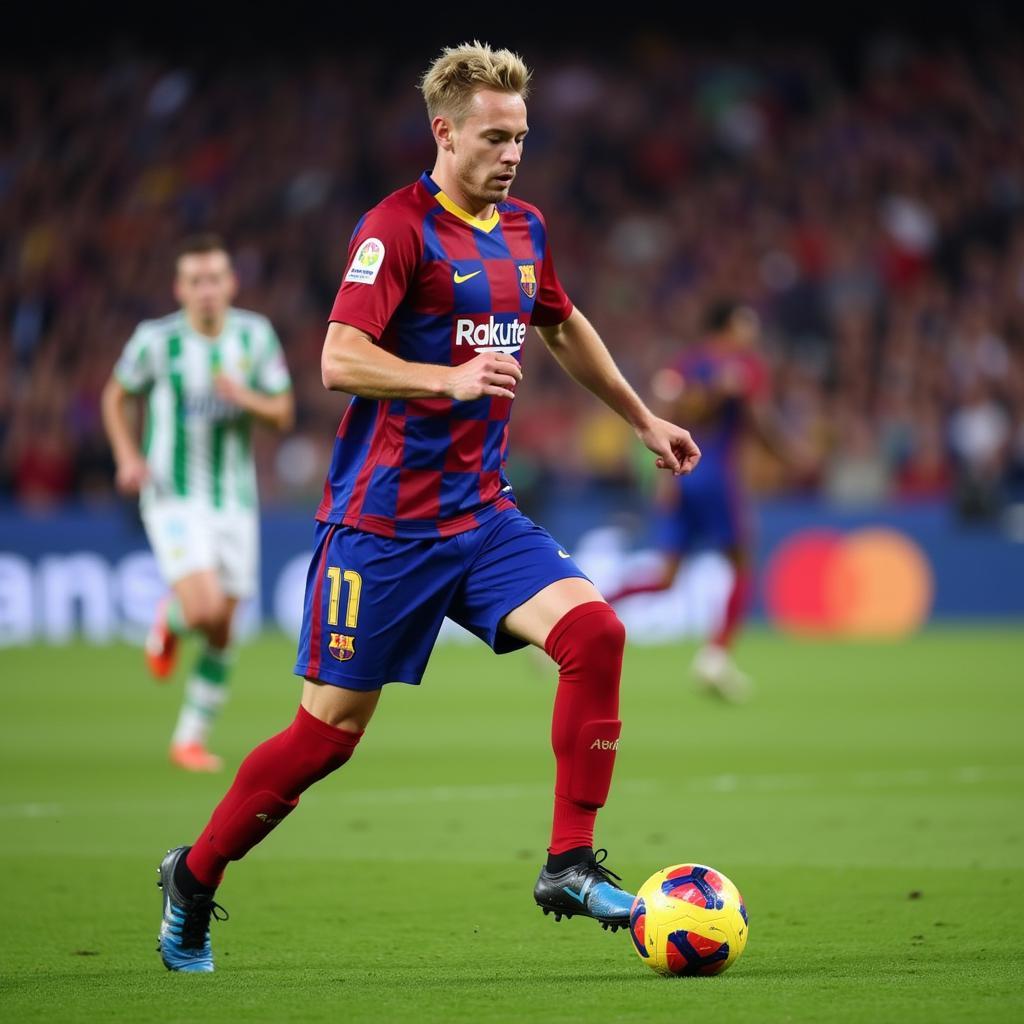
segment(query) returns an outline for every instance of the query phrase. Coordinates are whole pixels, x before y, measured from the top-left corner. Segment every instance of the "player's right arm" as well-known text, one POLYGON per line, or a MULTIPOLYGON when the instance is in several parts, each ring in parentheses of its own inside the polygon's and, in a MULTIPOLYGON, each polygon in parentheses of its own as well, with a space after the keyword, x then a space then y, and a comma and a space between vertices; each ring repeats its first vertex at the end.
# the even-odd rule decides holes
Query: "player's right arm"
POLYGON ((103 424, 112 449, 116 467, 115 483, 118 489, 127 494, 136 494, 148 478, 148 466, 136 442, 127 411, 128 402, 132 397, 113 374, 105 385, 101 400, 101 407, 103 424))
POLYGON ((112 449, 116 467, 115 483, 118 489, 127 494, 136 494, 149 477, 147 463, 137 443, 134 429, 128 413, 129 402, 153 384, 155 378, 154 353, 151 334, 141 324, 126 345, 101 395, 101 411, 103 424, 112 449))
POLYGON ((445 397, 467 402, 485 396, 515 397, 514 389, 523 376, 518 360, 503 353, 481 354, 457 367, 408 362, 381 348, 368 333, 347 323, 333 322, 329 325, 322 353, 321 367, 323 384, 328 390, 341 391, 368 398, 414 398, 445 397))
POLYGON ((467 401, 486 396, 514 397, 514 389, 522 375, 518 361, 504 353, 481 354, 458 366, 409 362, 376 344, 413 283, 424 249, 418 225, 419 214, 391 203, 376 207, 363 218, 350 240, 347 269, 332 310, 321 358, 322 378, 325 388, 373 399, 446 398, 467 401))

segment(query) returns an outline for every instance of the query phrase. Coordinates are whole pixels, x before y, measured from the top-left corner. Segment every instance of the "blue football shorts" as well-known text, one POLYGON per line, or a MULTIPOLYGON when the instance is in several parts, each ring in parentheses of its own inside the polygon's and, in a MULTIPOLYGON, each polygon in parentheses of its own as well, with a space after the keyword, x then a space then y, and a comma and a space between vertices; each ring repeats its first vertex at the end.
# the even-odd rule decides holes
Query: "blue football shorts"
POLYGON ((703 459, 694 474, 679 478, 671 505, 656 514, 654 527, 655 541, 660 550, 682 554, 687 554, 699 549, 729 550, 748 545, 751 531, 747 504, 731 468, 703 459))
POLYGON ((565 578, 588 578, 547 532, 514 507, 495 515, 479 526, 447 538, 410 539, 388 538, 336 524, 317 523, 314 549, 308 573, 295 674, 354 690, 376 690, 389 681, 419 684, 445 615, 474 634, 500 654, 523 648, 527 643, 498 629, 502 618, 550 584, 565 578))

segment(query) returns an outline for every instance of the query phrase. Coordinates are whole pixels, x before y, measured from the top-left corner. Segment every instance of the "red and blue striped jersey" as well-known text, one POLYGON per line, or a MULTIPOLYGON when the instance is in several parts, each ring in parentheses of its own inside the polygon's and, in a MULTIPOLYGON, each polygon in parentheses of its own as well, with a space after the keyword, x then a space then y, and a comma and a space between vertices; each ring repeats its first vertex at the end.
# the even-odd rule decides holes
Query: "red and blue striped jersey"
POLYGON ((701 449, 701 467, 706 475, 710 466, 717 461, 732 464, 744 429, 749 406, 765 399, 770 392, 770 377, 767 362, 754 350, 722 350, 709 343, 698 345, 678 358, 672 367, 681 377, 685 388, 709 393, 714 396, 724 395, 714 408, 713 412, 695 424, 693 428, 701 449))
MULTIPOLYGON (((390 195, 361 218, 350 240, 347 269, 329 319, 351 325, 371 335, 384 349, 409 362, 458 366, 484 351, 503 351, 521 360, 528 325, 552 326, 566 321, 573 308, 556 275, 549 248, 544 218, 536 207, 515 198, 499 203, 486 222, 457 207, 425 171, 418 181, 390 195)), ((339 426, 317 519, 393 537, 444 537, 471 529, 515 502, 505 471, 512 399, 486 396, 470 402, 442 398, 374 399, 353 397, 339 426)))

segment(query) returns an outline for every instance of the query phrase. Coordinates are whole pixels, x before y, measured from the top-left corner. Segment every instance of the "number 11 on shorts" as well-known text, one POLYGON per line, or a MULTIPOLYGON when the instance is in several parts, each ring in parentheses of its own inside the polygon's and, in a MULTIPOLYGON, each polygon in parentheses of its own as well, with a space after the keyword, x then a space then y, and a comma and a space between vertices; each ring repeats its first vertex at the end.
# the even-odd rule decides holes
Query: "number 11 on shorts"
POLYGON ((328 625, 338 625, 339 609, 342 582, 348 583, 348 596, 346 605, 345 628, 355 629, 357 625, 362 582, 360 574, 352 570, 343 570, 337 566, 329 566, 327 570, 327 576, 330 582, 328 625))

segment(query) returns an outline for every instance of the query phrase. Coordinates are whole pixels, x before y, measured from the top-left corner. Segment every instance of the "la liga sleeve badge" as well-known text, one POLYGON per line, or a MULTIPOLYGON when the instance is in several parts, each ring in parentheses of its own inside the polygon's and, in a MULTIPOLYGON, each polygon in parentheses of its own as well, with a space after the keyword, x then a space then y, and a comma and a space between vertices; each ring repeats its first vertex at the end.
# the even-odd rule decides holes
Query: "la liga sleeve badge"
POLYGON ((382 265, 385 254, 385 247, 381 240, 373 237, 364 240, 357 249, 345 277, 346 282, 373 284, 376 279, 382 265))

